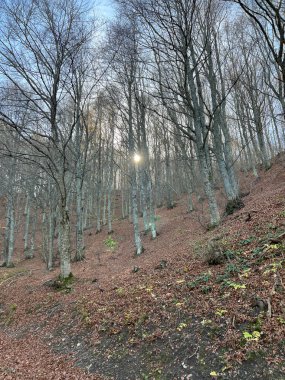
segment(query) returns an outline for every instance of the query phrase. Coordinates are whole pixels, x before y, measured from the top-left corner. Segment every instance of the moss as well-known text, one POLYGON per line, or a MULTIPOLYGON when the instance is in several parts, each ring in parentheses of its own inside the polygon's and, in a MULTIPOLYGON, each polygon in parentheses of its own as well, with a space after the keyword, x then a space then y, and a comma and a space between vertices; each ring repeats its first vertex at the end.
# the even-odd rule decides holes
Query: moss
POLYGON ((218 224, 215 223, 211 224, 212 223, 208 224, 206 228, 208 232, 209 231, 212 231, 219 226, 218 225, 218 224))
POLYGON ((5 324, 5 326, 7 326, 11 325, 14 320, 16 309, 17 311, 17 305, 15 304, 10 304, 8 309, 7 312, 6 317, 4 322, 5 324))
POLYGON ((250 325, 251 330, 260 332, 262 331, 262 327, 263 321, 261 317, 257 317, 255 321, 251 322, 250 325))
POLYGON ((14 268, 15 267, 14 263, 10 262, 12 263, 6 264, 7 269, 8 268, 14 268))
POLYGON ((235 211, 239 210, 244 207, 244 204, 241 198, 235 198, 237 199, 229 200, 226 206, 225 213, 226 215, 230 215, 234 213, 235 211))
POLYGON ((253 351, 248 351, 246 355, 246 360, 249 361, 256 361, 256 360, 261 358, 264 357, 264 352, 261 350, 255 350, 253 351))
POLYGON ((74 283, 75 279, 74 275, 71 272, 68 277, 64 278, 60 275, 54 280, 51 280, 47 282, 46 281, 46 285, 50 287, 60 291, 65 290, 63 291, 70 292, 71 290, 71 285, 74 283))
POLYGON ((225 253, 226 244, 225 244, 224 240, 219 237, 220 238, 214 238, 209 241, 207 245, 207 248, 205 252, 205 261, 210 265, 217 265, 222 264, 226 261, 227 257, 225 253))
POLYGON ((63 278, 60 274, 59 279, 63 284, 67 285, 70 284, 74 281, 74 276, 71 272, 68 276, 68 277, 63 278))

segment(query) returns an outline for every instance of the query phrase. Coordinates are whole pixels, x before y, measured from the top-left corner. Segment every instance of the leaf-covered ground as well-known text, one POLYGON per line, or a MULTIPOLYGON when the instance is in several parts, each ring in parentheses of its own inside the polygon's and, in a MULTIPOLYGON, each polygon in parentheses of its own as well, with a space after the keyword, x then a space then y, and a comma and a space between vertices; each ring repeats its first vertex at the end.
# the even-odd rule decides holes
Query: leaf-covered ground
MULTIPOLYGON (((245 207, 225 218, 219 228, 207 232, 205 205, 197 202, 195 212, 187 213, 187 199, 181 198, 173 210, 157 209, 159 236, 154 242, 149 236, 143 236, 145 251, 141 257, 134 257, 132 238, 132 227, 128 221, 117 220, 114 224, 114 233, 110 238, 105 231, 97 235, 93 229, 86 231, 86 261, 73 265, 74 280, 59 290, 53 287, 52 282, 58 274, 58 269, 48 273, 39 257, 29 261, 18 260, 14 269, 0 268, 0 379, 194 379, 285 379, 285 180, 284 159, 282 155, 268 172, 261 173, 259 181, 244 173, 241 177, 242 192, 251 192, 243 198, 245 207), (209 242, 213 242, 223 259, 211 266, 205 259, 208 254, 209 242)), ((220 208, 226 204, 223 196, 219 193, 220 208)))

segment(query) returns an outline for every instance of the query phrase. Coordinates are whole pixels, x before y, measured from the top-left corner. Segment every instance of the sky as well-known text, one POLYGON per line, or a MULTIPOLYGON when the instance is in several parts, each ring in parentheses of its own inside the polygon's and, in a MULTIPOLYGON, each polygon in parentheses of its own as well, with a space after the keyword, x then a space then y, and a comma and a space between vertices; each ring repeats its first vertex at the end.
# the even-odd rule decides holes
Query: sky
POLYGON ((115 12, 115 8, 114 1, 112 0, 96 0, 95 3, 95 7, 96 13, 104 18, 108 18, 109 19, 113 17, 114 17, 115 12))

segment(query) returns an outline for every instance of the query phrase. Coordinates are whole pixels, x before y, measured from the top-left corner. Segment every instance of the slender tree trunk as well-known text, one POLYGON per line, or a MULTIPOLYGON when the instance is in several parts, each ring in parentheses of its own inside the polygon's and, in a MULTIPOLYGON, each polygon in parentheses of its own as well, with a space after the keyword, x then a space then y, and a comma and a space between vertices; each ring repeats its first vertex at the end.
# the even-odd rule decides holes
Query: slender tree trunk
POLYGON ((107 211, 107 191, 108 190, 104 189, 103 202, 102 220, 103 227, 104 226, 106 226, 107 222, 107 217, 106 219, 107 211))
POLYGON ((10 224, 10 210, 8 202, 8 200, 7 199, 6 214, 6 220, 4 237, 2 255, 3 253, 3 266, 6 266, 8 258, 8 248, 9 242, 10 224))
POLYGON ((54 251, 54 212, 52 208, 50 208, 48 216, 48 251, 47 264, 47 268, 48 270, 52 270, 53 269, 54 251))
POLYGON ((200 75, 197 69, 197 63, 193 46, 191 46, 191 56, 195 70, 197 85, 197 90, 196 88, 192 70, 191 70, 189 62, 186 69, 189 82, 189 86, 193 103, 194 113, 194 122, 197 151, 197 155, 201 172, 204 189, 208 201, 210 216, 210 222, 211 226, 216 226, 220 221, 220 217, 213 184, 213 178, 209 160, 208 157, 208 146, 205 135, 206 131, 206 126, 204 113, 202 99, 202 89, 200 79, 200 75), (197 92, 201 101, 198 100, 197 92))
MULTIPOLYGON (((212 58, 211 40, 207 36, 206 46, 208 54, 208 66, 209 74, 208 72, 211 93, 213 118, 213 133, 214 149, 220 174, 224 185, 224 189, 228 200, 231 201, 237 199, 239 195, 237 186, 233 171, 229 172, 227 164, 228 160, 232 161, 230 152, 229 147, 231 143, 231 139, 227 135, 227 130, 226 121, 223 116, 225 116, 222 111, 222 105, 219 101, 219 97, 217 86, 217 82, 216 75, 214 71, 213 63, 212 58), (223 141, 222 134, 222 126, 223 125, 223 129, 226 134, 227 140, 226 145, 223 141), (223 146, 227 150, 224 152, 223 146), (226 153, 227 157, 223 154, 226 153)), ((228 162, 229 166, 232 162, 228 162)))
POLYGON ((143 251, 143 248, 140 236, 139 225, 139 214, 138 209, 137 188, 137 175, 135 167, 132 163, 131 166, 131 195, 132 215, 132 219, 134 231, 134 236, 136 248, 136 255, 141 255, 143 251))
POLYGON ((34 217, 32 219, 32 224, 30 240, 30 251, 31 257, 34 257, 35 245, 36 230, 38 218, 38 209, 36 208, 34 208, 34 217))
POLYGON ((49 247, 48 235, 47 218, 46 212, 44 208, 42 215, 42 245, 41 249, 42 257, 47 266, 48 265, 49 247))
POLYGON ((166 204, 168 209, 172 209, 174 204, 173 199, 173 193, 171 185, 171 175, 170 156, 170 146, 167 133, 168 132, 164 131, 164 138, 165 158, 165 182, 166 200, 166 204))
MULTIPOLYGON (((115 125, 114 115, 112 115, 111 122, 112 126, 111 143, 111 153, 109 165, 109 173, 107 187, 107 210, 108 230, 108 234, 110 234, 113 232, 112 225, 112 220, 113 216, 112 207, 113 186, 114 182, 114 137, 115 125)), ((123 201, 123 188, 121 192, 122 196, 122 203, 123 201)))
POLYGON ((146 181, 145 174, 144 170, 145 171, 144 167, 140 167, 138 170, 138 174, 140 186, 141 201, 141 205, 143 218, 144 229, 144 233, 147 234, 149 230, 148 210, 147 197, 146 181))
POLYGON ((96 196, 96 208, 97 222, 96 233, 102 232, 101 231, 101 208, 102 198, 101 200, 102 194, 102 134, 101 115, 99 118, 99 143, 98 147, 99 151, 98 156, 98 171, 97 175, 96 196))
POLYGON ((220 220, 220 217, 218 208, 216 200, 215 193, 212 180, 210 179, 211 173, 210 175, 209 167, 207 162, 207 158, 205 156, 205 152, 201 149, 199 153, 199 161, 205 193, 208 200, 210 215, 210 222, 211 226, 215 226, 219 224, 220 220))
POLYGON ((9 195, 8 197, 9 209, 9 216, 10 220, 9 231, 9 235, 8 252, 6 264, 6 267, 13 267, 12 259, 14 251, 15 239, 15 213, 14 202, 13 197, 9 195))
POLYGON ((30 222, 30 197, 29 193, 27 193, 26 200, 25 210, 24 214, 25 218, 25 224, 24 243, 24 255, 25 259, 30 259, 34 256, 31 255, 31 251, 29 246, 30 238, 29 234, 30 222))
POLYGON ((271 117, 273 121, 274 128, 277 141, 277 147, 279 152, 283 151, 282 150, 282 145, 280 136, 277 123, 276 120, 276 118, 274 114, 274 110, 272 104, 272 102, 269 98, 268 101, 271 117))
POLYGON ((61 221, 60 219, 61 231, 60 238, 61 242, 60 247, 61 245, 60 258, 60 263, 61 277, 64 278, 68 278, 71 274, 71 268, 70 245, 70 223, 68 210, 67 210, 65 202, 63 200, 61 208, 61 221))
POLYGON ((83 221, 84 212, 83 207, 83 183, 81 175, 78 175, 76 179, 76 250, 75 259, 76 261, 80 261, 84 259, 84 248, 85 250, 84 242, 83 221))
POLYGON ((129 80, 128 87, 128 129, 129 147, 130 167, 131 196, 132 219, 134 231, 134 237, 136 249, 136 255, 141 255, 143 251, 143 248, 140 236, 139 225, 138 209, 137 188, 137 173, 134 161, 135 146, 133 126, 132 98, 132 94, 133 88, 132 89, 133 82, 129 80))

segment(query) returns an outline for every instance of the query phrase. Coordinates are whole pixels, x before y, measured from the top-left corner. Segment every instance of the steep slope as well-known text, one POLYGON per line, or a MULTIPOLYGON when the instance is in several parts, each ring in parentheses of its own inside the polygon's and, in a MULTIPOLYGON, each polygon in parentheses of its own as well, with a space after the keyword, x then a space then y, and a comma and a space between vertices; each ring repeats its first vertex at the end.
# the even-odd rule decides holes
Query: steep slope
MULTIPOLYGON (((1 326, 0 379, 87 379, 104 377, 118 379, 245 379, 283 379, 284 368, 285 304, 285 253, 285 183, 284 156, 279 156, 270 171, 262 173, 258 180, 249 175, 241 175, 241 185, 243 193, 250 192, 243 200, 246 207, 227 217, 216 230, 206 231, 204 204, 196 202, 196 210, 191 215, 186 212, 186 199, 179 200, 174 210, 158 209, 157 213, 159 237, 153 242, 148 235, 143 237, 145 251, 141 257, 134 257, 132 238, 132 227, 127 220, 114 222, 114 233, 110 239, 104 231, 96 235, 92 229, 86 232, 86 261, 73 265, 74 279, 56 290, 53 280, 59 272, 46 272, 39 257, 29 261, 19 261, 15 269, 0 268, 0 320, 1 326)), ((224 208, 225 198, 219 193, 219 205, 224 208)))

